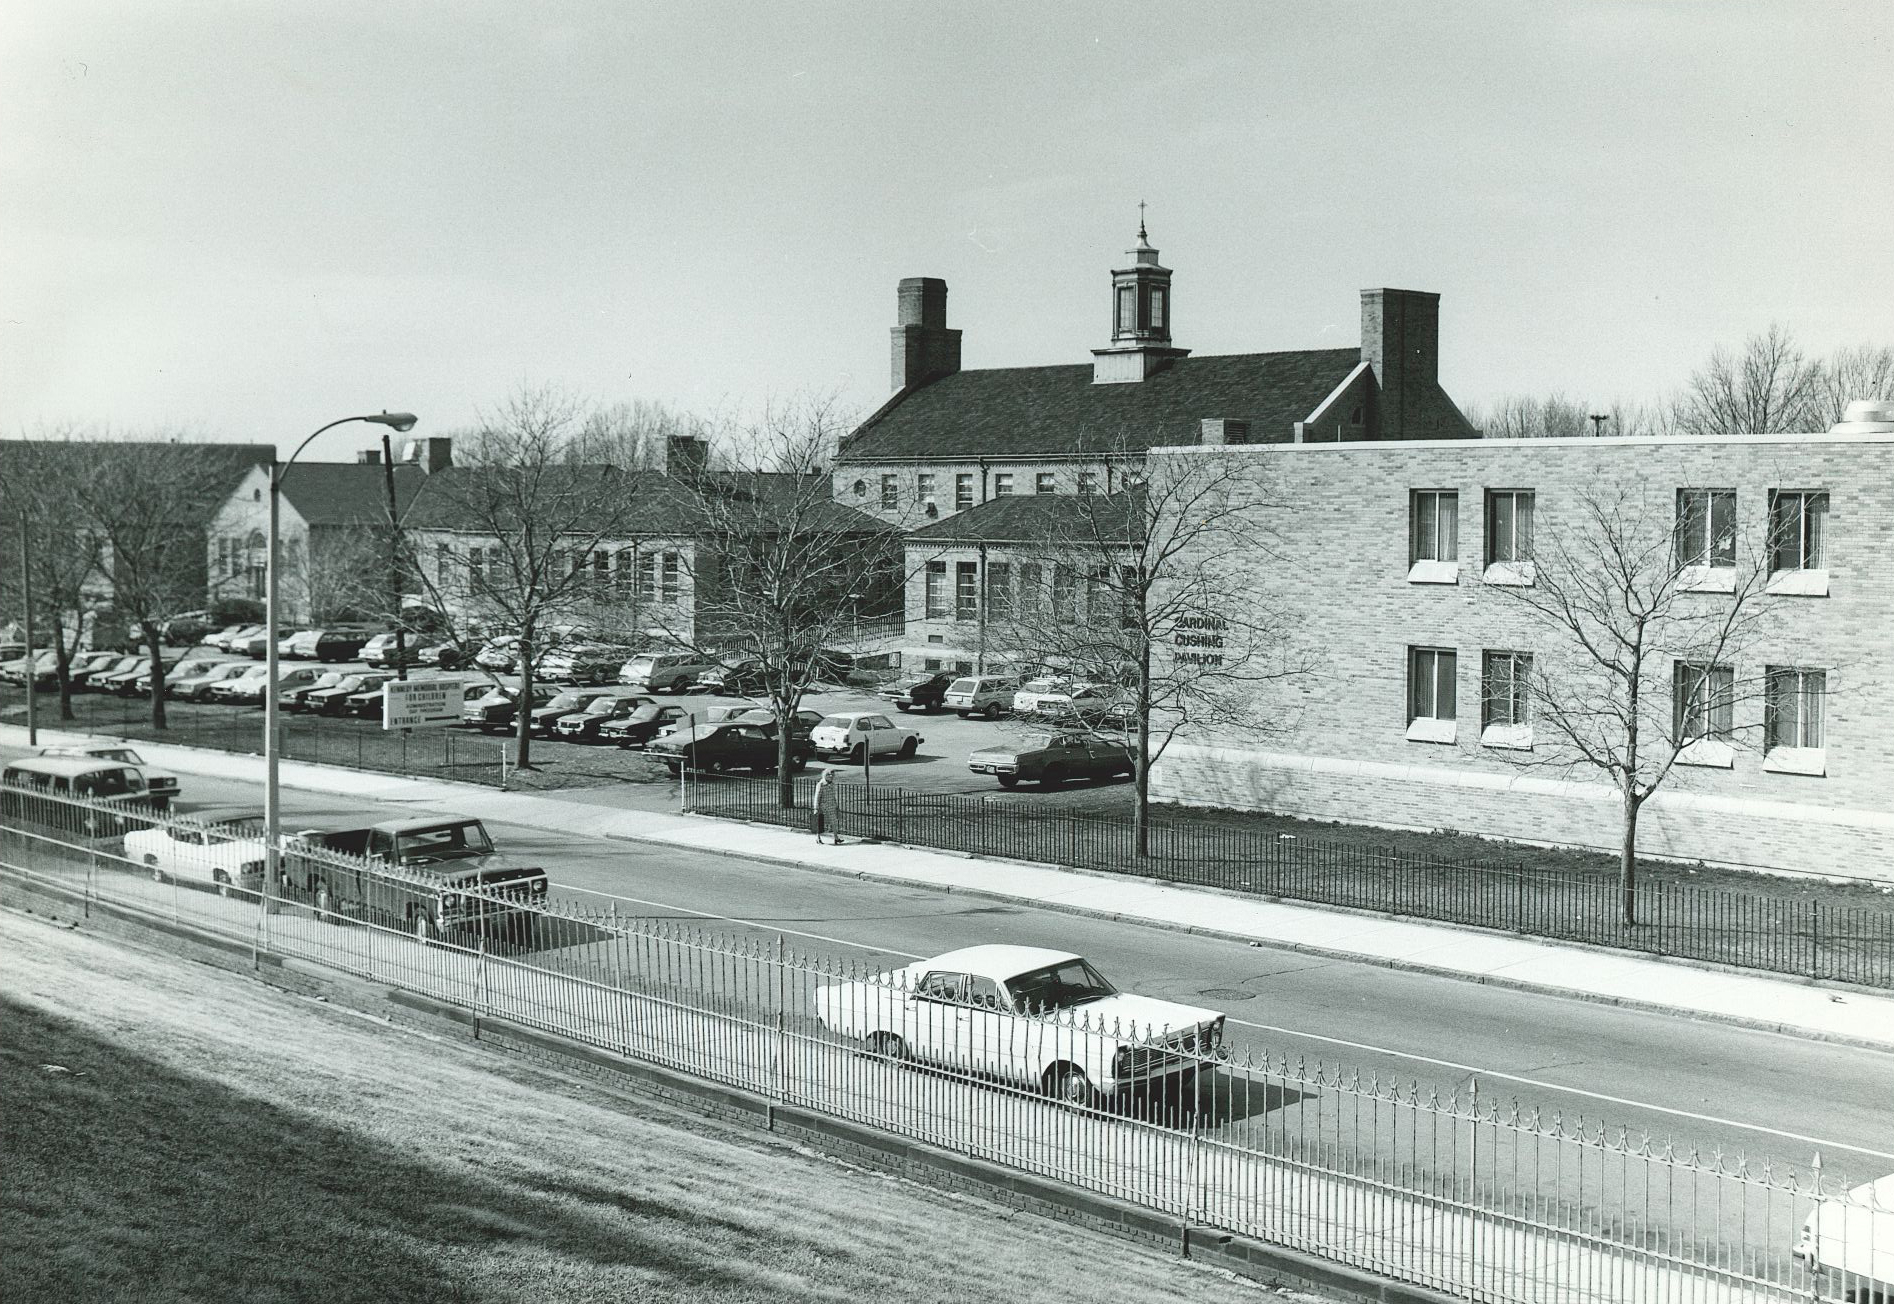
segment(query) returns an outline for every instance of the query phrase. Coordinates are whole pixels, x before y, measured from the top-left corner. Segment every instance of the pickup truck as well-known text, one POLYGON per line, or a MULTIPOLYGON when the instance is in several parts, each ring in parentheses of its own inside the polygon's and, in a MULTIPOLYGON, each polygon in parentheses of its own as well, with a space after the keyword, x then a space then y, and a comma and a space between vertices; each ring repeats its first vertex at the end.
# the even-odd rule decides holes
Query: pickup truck
POLYGON ((545 903, 549 882, 543 869, 522 864, 499 853, 480 820, 470 817, 396 819, 360 829, 305 832, 288 844, 283 874, 288 892, 305 895, 323 917, 333 919, 346 915, 411 931, 425 940, 456 930, 481 930, 490 926, 533 922, 528 908, 545 903), (352 862, 321 852, 343 852, 352 862))
POLYGON ((890 972, 818 987, 814 996, 818 1021, 832 1033, 859 1040, 871 1054, 898 1061, 911 1059, 1034 1088, 1071 1105, 1092 1106, 1142 1089, 1160 1089, 1173 1080, 1183 1092, 1192 1090, 1200 1068, 1216 1062, 1226 1016, 1216 1011, 1119 992, 1084 959, 1071 953, 1017 945, 980 945, 954 951, 890 972))

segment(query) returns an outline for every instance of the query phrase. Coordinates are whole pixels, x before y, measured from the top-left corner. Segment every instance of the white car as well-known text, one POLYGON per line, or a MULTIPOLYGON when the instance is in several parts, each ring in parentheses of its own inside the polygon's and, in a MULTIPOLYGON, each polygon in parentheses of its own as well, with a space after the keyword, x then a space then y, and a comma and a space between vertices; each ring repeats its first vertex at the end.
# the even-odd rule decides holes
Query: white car
POLYGON ((236 891, 260 891, 266 864, 266 849, 262 835, 263 811, 246 807, 227 807, 200 811, 175 822, 124 834, 125 858, 144 867, 156 881, 214 887, 224 896, 236 891))
POLYGON ((1071 680, 1057 677, 1046 677, 1027 681, 1014 693, 1011 710, 1016 715, 1031 715, 1041 711, 1044 704, 1054 702, 1070 703, 1072 692, 1076 686, 1071 680))
POLYGON ((914 1059, 1038 1089, 1074 1105, 1089 1105, 1139 1089, 1189 1083, 1219 1052, 1225 1016, 1217 1011, 1119 992, 1082 957, 1067 952, 1015 945, 979 945, 951 952, 886 973, 816 988, 817 1019, 833 1033, 860 1040, 869 1052, 895 1060, 914 1059))
POLYGON ((1821 1200, 1806 1218, 1792 1254, 1816 1274, 1834 1274, 1834 1287, 1852 1290, 1844 1298, 1864 1301, 1894 1299, 1894 1173, 1848 1190, 1844 1195, 1821 1200))
POLYGON ((923 737, 910 726, 897 724, 886 715, 876 712, 845 712, 827 715, 811 730, 810 739, 817 754, 826 757, 843 757, 859 762, 869 755, 915 756, 923 737))
POLYGON ((47 756, 87 757, 110 761, 135 767, 143 774, 152 805, 159 810, 167 809, 173 799, 179 795, 180 783, 178 776, 151 767, 134 749, 119 744, 99 743, 88 745, 76 745, 45 748, 39 754, 47 756))

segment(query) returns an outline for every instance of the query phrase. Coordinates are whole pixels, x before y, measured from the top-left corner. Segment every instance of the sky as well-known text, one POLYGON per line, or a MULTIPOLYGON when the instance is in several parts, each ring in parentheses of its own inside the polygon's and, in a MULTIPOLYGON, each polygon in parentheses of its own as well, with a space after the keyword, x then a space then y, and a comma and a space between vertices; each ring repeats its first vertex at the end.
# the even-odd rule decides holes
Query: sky
MULTIPOLYGON (((1520 393, 1640 400, 1676 386, 1714 349, 1780 322, 1811 352, 1894 340, 1894 5, 1887 0, 1653 3, 794 4, 564 0, 407 4, 350 0, 48 0, 0 6, 0 434, 83 428, 289 443, 356 411, 412 410, 424 435, 462 429, 523 384, 557 384, 602 404, 641 399, 726 415, 801 394, 834 395, 864 414, 886 398, 897 281, 942 276, 968 368, 1087 362, 1109 333, 1109 276, 1136 235, 1139 201, 1174 281, 1174 342, 1201 355, 1355 345, 1362 287, 1427 289, 1441 294, 1441 381, 1465 407, 1520 393)), ((345 459, 376 432, 360 425, 325 435, 310 455, 345 459)))

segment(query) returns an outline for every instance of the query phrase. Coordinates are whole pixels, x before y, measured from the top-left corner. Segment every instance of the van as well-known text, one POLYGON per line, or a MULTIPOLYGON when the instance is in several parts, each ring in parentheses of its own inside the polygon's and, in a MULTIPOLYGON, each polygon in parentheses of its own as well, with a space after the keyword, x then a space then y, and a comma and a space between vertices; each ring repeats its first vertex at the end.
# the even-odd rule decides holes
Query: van
POLYGON ((965 718, 976 715, 992 720, 1011 711, 1014 695, 1021 683, 1016 676, 982 675, 958 678, 947 689, 942 698, 943 706, 965 718))
POLYGON ((667 691, 678 695, 686 692, 692 684, 714 670, 722 669, 721 665, 702 654, 690 652, 647 652, 635 656, 622 665, 619 678, 621 683, 651 691, 667 691))
POLYGON ((147 822, 93 807, 89 803, 103 799, 147 807, 152 802, 143 773, 135 766, 89 757, 42 756, 19 759, 0 769, 0 815, 11 825, 49 829, 87 841, 117 838, 131 827, 144 827, 147 822))

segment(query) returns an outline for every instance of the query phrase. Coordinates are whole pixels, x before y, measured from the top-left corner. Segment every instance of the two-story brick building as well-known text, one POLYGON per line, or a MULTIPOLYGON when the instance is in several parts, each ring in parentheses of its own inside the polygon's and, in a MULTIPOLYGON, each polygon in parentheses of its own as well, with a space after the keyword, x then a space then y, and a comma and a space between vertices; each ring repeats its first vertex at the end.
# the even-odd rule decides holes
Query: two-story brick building
MULTIPOLYGON (((1736 437, 1430 441, 1385 445, 1292 443, 1253 449, 1164 448, 1151 457, 1153 481, 1214 454, 1237 492, 1265 492, 1274 504, 1271 555, 1243 574, 1258 599, 1294 611, 1313 672, 1292 682, 1258 686, 1259 706, 1281 729, 1267 739, 1180 737, 1153 770, 1153 793, 1167 800, 1616 850, 1620 799, 1605 773, 1574 759, 1542 703, 1521 688, 1530 674, 1582 668, 1586 654, 1522 603, 1521 585, 1549 587, 1548 548, 1599 541, 1588 503, 1620 503, 1647 525, 1643 560, 1691 568, 1681 603, 1718 620, 1748 579, 1759 585, 1750 628, 1715 666, 1663 660, 1647 754, 1678 738, 1692 741, 1639 820, 1642 854, 1894 880, 1894 580, 1883 561, 1894 548, 1894 434, 1868 432, 1736 437)), ((1575 709, 1613 709, 1602 689, 1573 703, 1575 709)), ((1600 583, 1612 553, 1598 549, 1600 583)))

